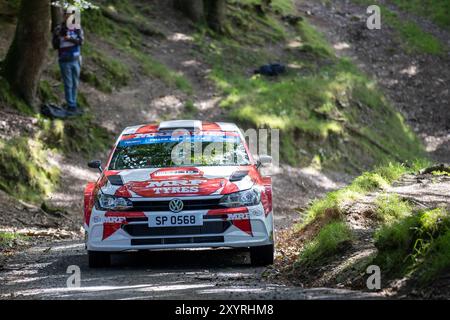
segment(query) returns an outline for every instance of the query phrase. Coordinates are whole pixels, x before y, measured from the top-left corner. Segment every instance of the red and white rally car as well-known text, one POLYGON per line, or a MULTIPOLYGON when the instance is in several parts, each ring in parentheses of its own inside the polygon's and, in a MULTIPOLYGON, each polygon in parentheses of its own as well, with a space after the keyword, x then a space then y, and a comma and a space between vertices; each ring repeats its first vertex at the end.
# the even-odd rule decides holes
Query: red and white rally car
POLYGON ((112 252, 160 249, 215 247, 249 248, 253 265, 265 265, 273 263, 274 247, 274 234, 271 177, 261 176, 259 171, 261 164, 271 162, 270 156, 260 156, 258 162, 252 157, 241 132, 236 125, 229 123, 215 123, 192 120, 179 120, 125 128, 119 137, 105 165, 97 160, 89 162, 89 167, 100 169, 101 175, 97 181, 88 183, 84 192, 84 225, 90 267, 109 266, 112 252))

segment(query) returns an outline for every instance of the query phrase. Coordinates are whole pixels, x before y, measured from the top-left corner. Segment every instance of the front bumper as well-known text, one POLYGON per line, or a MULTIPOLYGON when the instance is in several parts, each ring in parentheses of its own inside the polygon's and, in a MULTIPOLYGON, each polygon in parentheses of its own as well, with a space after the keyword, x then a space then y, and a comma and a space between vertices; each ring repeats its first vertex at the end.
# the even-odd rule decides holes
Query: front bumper
MULTIPOLYGON (((273 243, 273 216, 272 212, 265 214, 262 205, 257 206, 228 209, 222 211, 202 210, 204 221, 203 226, 194 226, 150 228, 148 224, 148 216, 153 215, 161 215, 166 212, 105 212, 93 208, 89 226, 84 225, 87 232, 86 246, 89 251, 106 251, 113 252, 158 249, 195 248, 206 248, 225 247, 238 248, 267 245, 273 243)), ((200 212, 196 211, 182 211, 188 213, 200 212)))

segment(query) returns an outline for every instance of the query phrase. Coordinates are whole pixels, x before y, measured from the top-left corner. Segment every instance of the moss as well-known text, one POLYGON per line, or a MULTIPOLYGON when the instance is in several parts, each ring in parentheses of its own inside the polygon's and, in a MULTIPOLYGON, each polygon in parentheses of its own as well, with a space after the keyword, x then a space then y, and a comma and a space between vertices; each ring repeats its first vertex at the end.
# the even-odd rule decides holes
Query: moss
POLYGON ((39 84, 39 94, 41 101, 45 101, 46 103, 51 102, 56 103, 58 102, 58 98, 53 91, 53 90, 49 82, 45 80, 41 80, 39 84))
POLYGON ((50 194, 58 183, 59 175, 59 169, 49 162, 49 152, 39 140, 24 138, 13 138, 12 140, 6 141, 0 141, 0 188, 6 192, 14 196, 31 201, 36 201, 50 194))
POLYGON ((0 104, 11 107, 17 110, 22 113, 30 115, 33 114, 33 108, 26 104, 26 102, 14 94, 11 90, 9 85, 7 81, 0 76, 0 104))
POLYGON ((49 146, 68 154, 72 152, 81 152, 88 155, 91 155, 97 152, 105 150, 107 146, 111 143, 111 133, 104 128, 94 123, 92 116, 86 114, 80 118, 75 118, 63 120, 52 120, 44 118, 39 118, 39 125, 41 129, 39 133, 39 138, 49 146))

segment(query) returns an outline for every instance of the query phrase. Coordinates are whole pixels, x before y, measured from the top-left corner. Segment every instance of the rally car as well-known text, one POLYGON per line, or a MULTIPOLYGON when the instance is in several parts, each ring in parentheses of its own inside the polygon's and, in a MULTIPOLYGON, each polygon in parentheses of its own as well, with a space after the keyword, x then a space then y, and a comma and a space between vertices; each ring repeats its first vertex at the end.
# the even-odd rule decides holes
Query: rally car
POLYGON ((162 249, 195 248, 213 248, 224 247, 249 249, 252 265, 267 265, 273 263, 274 249, 274 233, 271 178, 260 174, 260 166, 271 161, 270 156, 262 155, 255 159, 250 153, 244 137, 236 125, 222 122, 205 122, 194 120, 178 120, 128 127, 121 133, 114 146, 105 165, 98 160, 91 161, 88 167, 100 169, 101 174, 97 181, 88 183, 84 192, 84 227, 90 268, 110 266, 111 254, 117 252, 162 249))

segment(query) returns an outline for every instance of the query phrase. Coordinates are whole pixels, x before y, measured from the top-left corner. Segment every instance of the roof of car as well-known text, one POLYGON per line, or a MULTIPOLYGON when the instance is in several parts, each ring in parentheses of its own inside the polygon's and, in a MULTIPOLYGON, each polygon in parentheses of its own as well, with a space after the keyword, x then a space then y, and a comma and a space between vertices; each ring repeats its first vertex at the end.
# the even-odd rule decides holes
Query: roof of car
POLYGON ((143 134, 156 132, 166 130, 186 129, 190 130, 211 131, 216 131, 239 132, 239 128, 235 124, 231 123, 223 122, 208 122, 197 120, 174 120, 172 121, 164 121, 159 123, 145 124, 134 126, 127 127, 123 130, 122 135, 139 134, 143 134))

